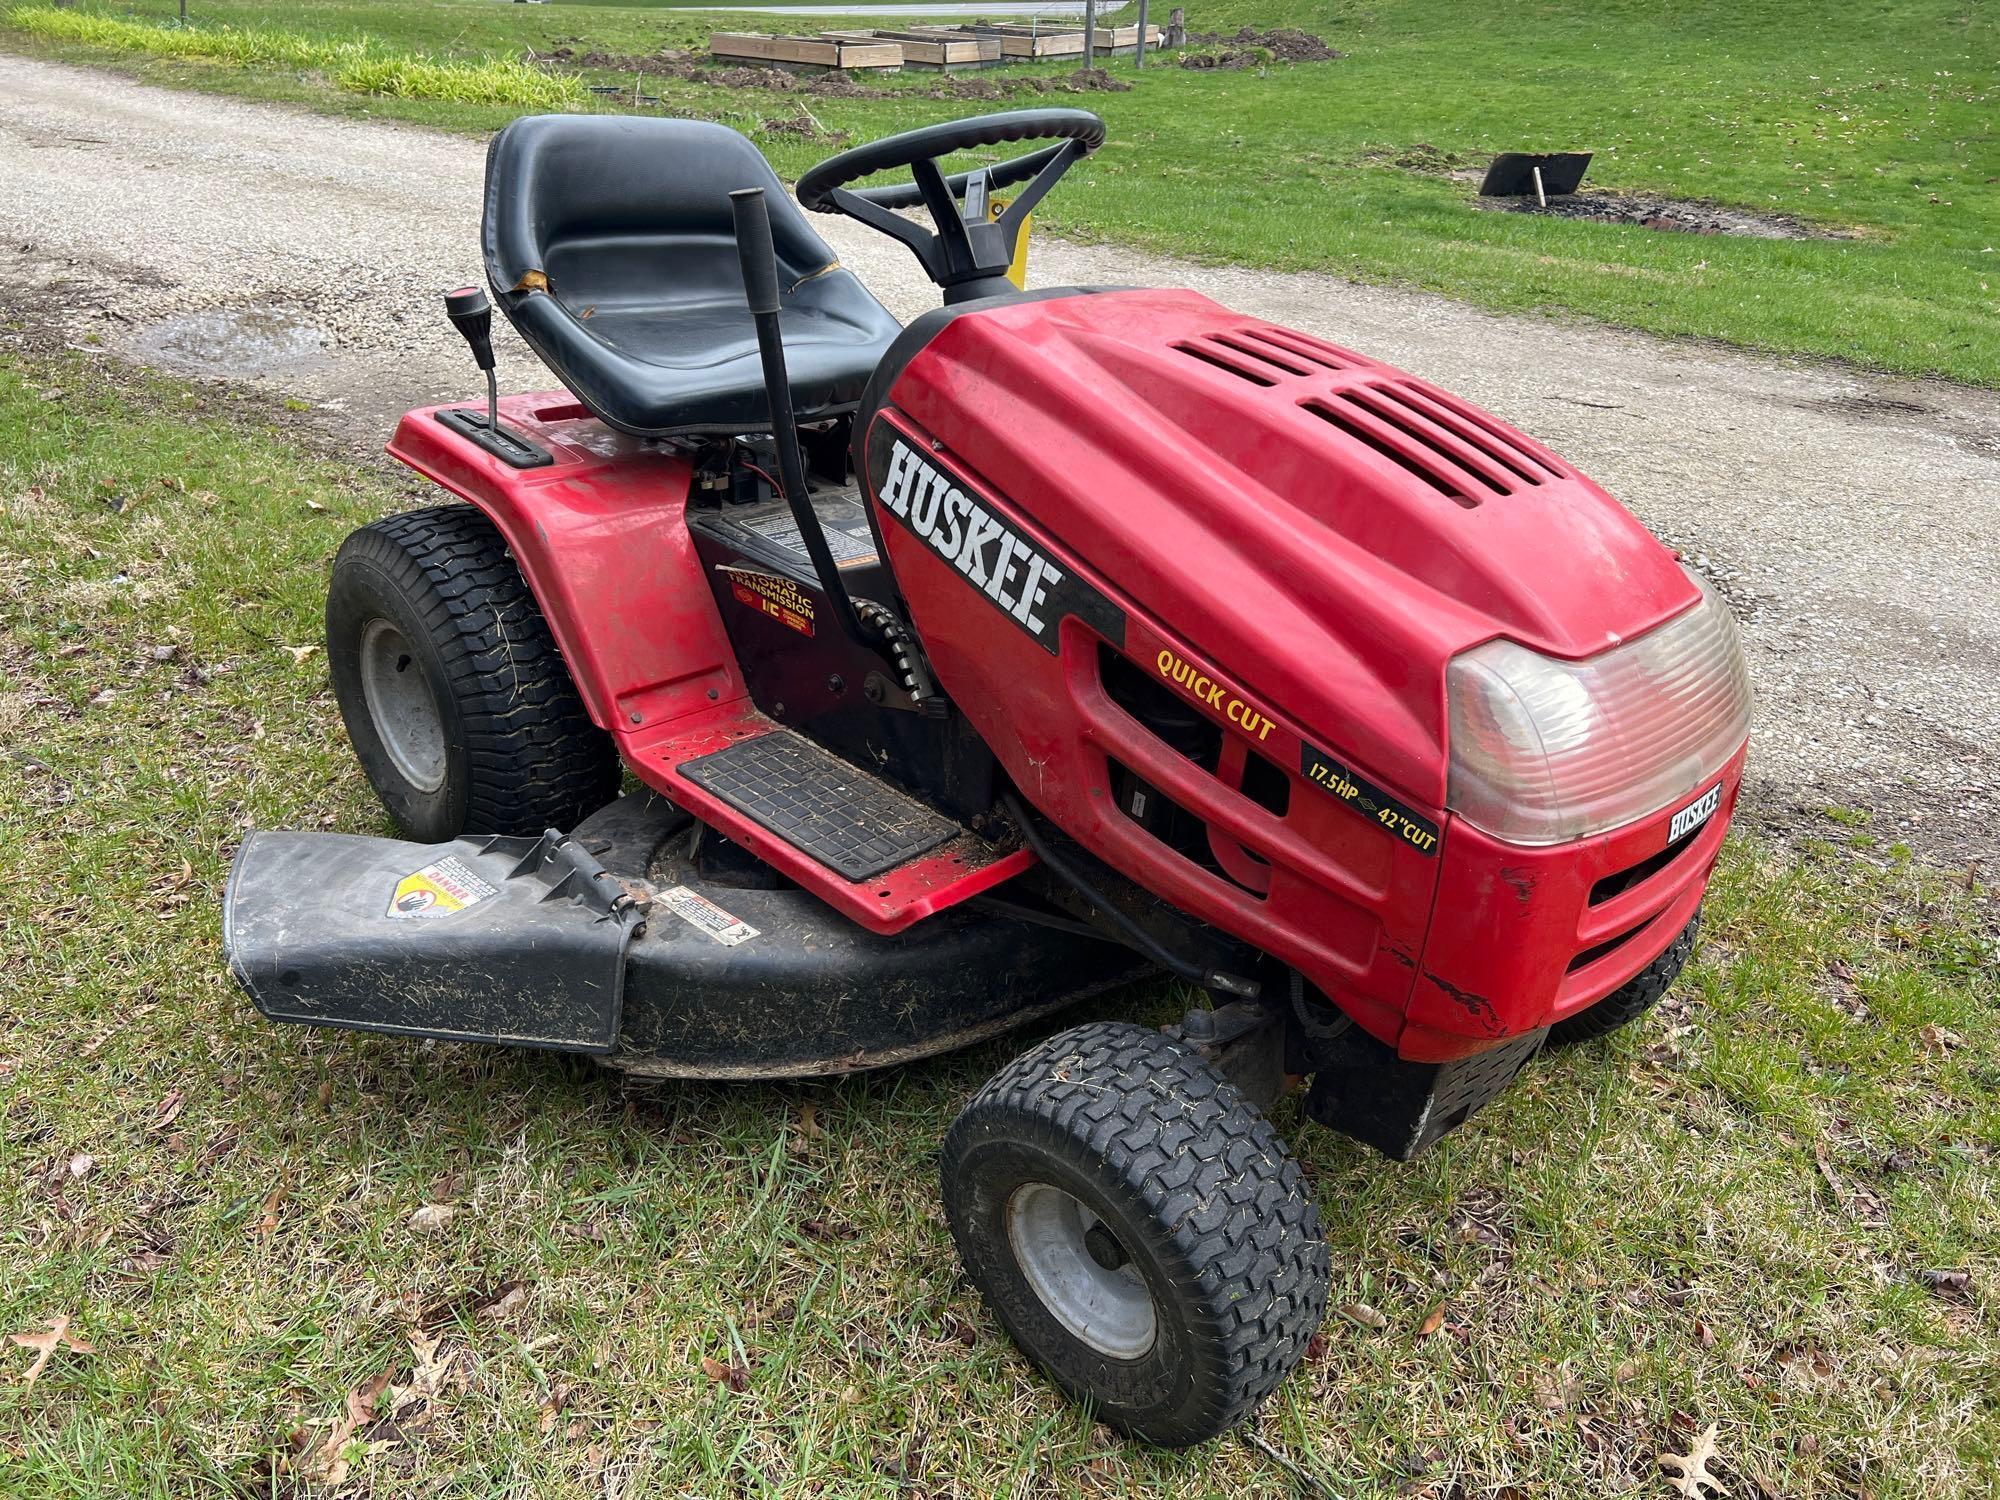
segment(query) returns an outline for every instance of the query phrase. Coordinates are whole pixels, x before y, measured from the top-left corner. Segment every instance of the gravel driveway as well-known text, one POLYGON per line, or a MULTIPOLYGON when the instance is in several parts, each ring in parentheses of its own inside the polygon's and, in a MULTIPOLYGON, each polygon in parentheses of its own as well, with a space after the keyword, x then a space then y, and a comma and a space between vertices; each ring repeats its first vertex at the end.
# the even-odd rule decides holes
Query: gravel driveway
MULTIPOLYGON (((1747 816, 1777 830, 1840 832, 1819 814, 1828 805, 1869 809, 1880 842, 1903 841, 1952 867, 2000 853, 2000 395, 1539 319, 1492 316, 1438 297, 1349 285, 1335 278, 1201 266, 1124 250, 1043 240, 1034 249, 1036 283, 1180 284, 1377 355, 1467 394, 1570 456, 1722 584, 1743 616, 1759 698, 1747 816)), ((482 145, 462 138, 153 88, 82 70, 0 56, 0 299, 79 340, 94 332, 109 348, 179 371, 239 378, 333 411, 359 451, 376 449, 403 406, 473 393, 476 374, 436 306, 439 288, 477 279, 482 145)), ((934 303, 935 293, 900 247, 848 221, 819 221, 843 258, 904 319, 934 303)), ((553 383, 508 332, 500 350, 503 389, 553 383)))

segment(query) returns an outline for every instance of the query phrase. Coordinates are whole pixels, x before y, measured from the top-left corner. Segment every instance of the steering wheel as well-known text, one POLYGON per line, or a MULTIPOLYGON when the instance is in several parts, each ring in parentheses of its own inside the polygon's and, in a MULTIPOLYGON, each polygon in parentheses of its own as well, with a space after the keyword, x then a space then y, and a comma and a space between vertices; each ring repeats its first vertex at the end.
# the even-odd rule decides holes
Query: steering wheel
POLYGON ((1106 126, 1098 116, 1086 110, 1055 108, 1006 112, 917 128, 842 152, 812 167, 797 181, 796 196, 806 210, 823 213, 844 212, 909 246, 950 303, 1002 291, 1025 218, 1070 167, 1104 143, 1106 126), (1058 143, 996 164, 945 177, 938 159, 963 149, 1043 139, 1058 143), (846 185, 877 172, 907 168, 913 180, 857 190, 846 185), (995 220, 988 222, 989 201, 995 189, 1027 183, 995 220), (921 205, 928 209, 935 232, 891 211, 921 205))

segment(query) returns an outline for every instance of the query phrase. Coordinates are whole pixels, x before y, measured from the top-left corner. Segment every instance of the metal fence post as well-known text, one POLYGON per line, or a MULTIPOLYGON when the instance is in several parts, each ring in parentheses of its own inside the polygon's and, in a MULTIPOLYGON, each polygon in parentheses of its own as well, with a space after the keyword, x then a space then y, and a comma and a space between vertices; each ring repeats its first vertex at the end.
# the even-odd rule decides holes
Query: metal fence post
POLYGON ((1084 20, 1085 34, 1085 42, 1083 66, 1086 71, 1094 67, 1094 52, 1096 16, 1096 0, 1085 0, 1084 20))
POLYGON ((1134 53, 1135 68, 1143 69, 1145 62, 1147 39, 1148 0, 1139 0, 1137 18, 1138 36, 1134 53))

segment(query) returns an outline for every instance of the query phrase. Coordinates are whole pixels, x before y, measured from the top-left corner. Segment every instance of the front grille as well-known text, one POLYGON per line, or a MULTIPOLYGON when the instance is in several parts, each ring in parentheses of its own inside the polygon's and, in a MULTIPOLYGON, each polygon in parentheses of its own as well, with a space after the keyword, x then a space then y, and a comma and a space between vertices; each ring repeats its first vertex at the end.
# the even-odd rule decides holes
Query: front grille
POLYGON ((1578 954, 1569 961, 1566 972, 1573 973, 1607 956, 1640 935, 1651 926, 1657 915, 1646 918, 1625 931, 1578 954))
MULTIPOLYGON (((1288 814, 1291 800, 1291 776, 1240 738, 1226 738, 1223 729, 1110 645, 1099 645, 1098 676, 1108 696, 1159 743, 1191 762, 1220 786, 1237 792, 1280 820, 1288 814)), ((1113 757, 1108 758, 1114 801, 1124 815, 1177 855, 1260 900, 1269 893, 1269 863, 1113 757)))
POLYGON ((1624 893, 1667 868, 1695 841, 1705 825, 1699 825, 1672 844, 1626 869, 1600 879, 1593 886, 1589 896, 1590 906, 1600 905, 1624 893))

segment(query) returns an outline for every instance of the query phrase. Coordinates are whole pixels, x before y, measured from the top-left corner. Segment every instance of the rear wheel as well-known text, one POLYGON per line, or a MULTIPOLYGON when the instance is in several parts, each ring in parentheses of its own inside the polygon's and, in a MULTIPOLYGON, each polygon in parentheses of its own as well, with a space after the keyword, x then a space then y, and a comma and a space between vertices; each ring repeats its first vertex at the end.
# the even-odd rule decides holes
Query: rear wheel
POLYGON ((1641 1018, 1663 998, 1690 958, 1698 935, 1699 911, 1665 951, 1630 981, 1589 1008, 1551 1026, 1546 1043, 1550 1047, 1572 1046, 1601 1038, 1641 1018))
POLYGON ((1093 1401, 1106 1421, 1151 1442, 1180 1447, 1217 1437, 1253 1411, 1301 1357, 1324 1312, 1329 1272, 1316 1206, 1300 1170, 1267 1120, 1209 1065, 1155 1030, 1107 1022, 1074 1028, 1033 1049, 993 1077, 952 1125, 941 1157, 943 1194, 952 1232, 971 1278, 1020 1347, 1072 1395, 1093 1401))
POLYGON ((350 534, 333 564, 326 615, 329 666, 340 710, 361 765, 384 804, 412 839, 444 842, 463 833, 536 834, 550 827, 566 829, 617 794, 620 764, 608 735, 591 723, 535 600, 492 522, 469 506, 449 505, 393 516, 350 534))

